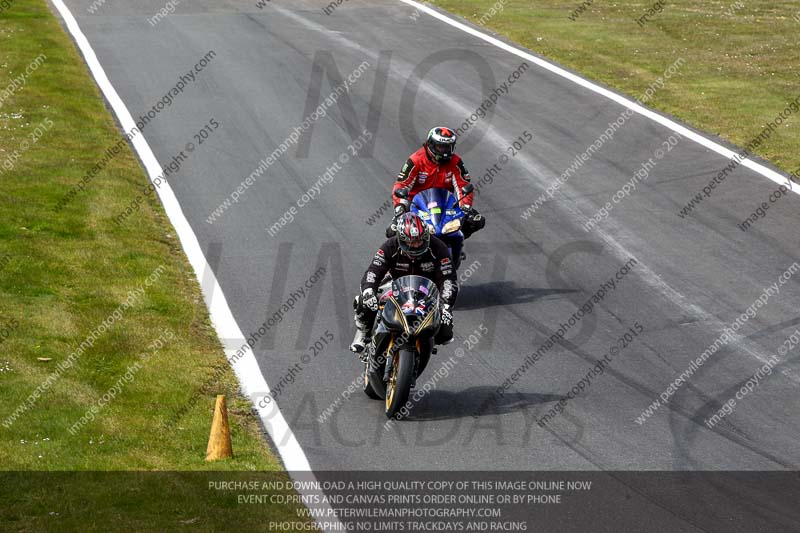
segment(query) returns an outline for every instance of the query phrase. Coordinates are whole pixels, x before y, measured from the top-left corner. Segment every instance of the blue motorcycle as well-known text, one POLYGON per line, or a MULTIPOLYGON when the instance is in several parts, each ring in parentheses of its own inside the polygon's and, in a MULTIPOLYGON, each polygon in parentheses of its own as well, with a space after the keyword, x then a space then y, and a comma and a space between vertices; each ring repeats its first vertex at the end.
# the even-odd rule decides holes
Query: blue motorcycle
MULTIPOLYGON (((456 271, 460 266, 464 242, 464 235, 461 229, 463 221, 466 215, 461 209, 456 198, 448 189, 432 188, 421 191, 415 195, 410 205, 410 211, 415 213, 423 219, 432 229, 431 233, 444 242, 448 246, 456 271)), ((409 192, 406 187, 395 192, 397 197, 407 201, 409 192)), ((473 191, 473 184, 468 184, 462 190, 465 195, 473 191)))

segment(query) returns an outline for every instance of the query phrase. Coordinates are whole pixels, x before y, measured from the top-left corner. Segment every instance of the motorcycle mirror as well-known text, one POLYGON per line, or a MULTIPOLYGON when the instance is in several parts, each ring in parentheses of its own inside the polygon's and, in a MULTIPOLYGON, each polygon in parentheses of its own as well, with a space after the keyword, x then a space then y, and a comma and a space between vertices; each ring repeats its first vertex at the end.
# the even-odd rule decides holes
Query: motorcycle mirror
POLYGON ((407 199, 409 194, 409 188, 405 187, 407 188, 401 188, 395 191, 395 196, 402 199, 407 199))
POLYGON ((469 183, 463 187, 462 190, 463 194, 469 194, 473 192, 474 191, 474 187, 472 183, 469 183))

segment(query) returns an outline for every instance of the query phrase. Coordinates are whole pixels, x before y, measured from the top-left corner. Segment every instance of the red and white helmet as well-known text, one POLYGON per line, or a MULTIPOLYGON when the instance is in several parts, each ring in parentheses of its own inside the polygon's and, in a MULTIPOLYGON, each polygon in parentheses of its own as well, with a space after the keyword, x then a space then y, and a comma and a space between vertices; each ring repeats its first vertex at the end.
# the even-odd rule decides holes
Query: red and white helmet
POLYGON ((396 225, 397 229, 396 233, 401 251, 411 257, 417 257, 423 254, 429 249, 430 243, 430 234, 428 225, 415 213, 410 212, 402 215, 396 225))
POLYGON ((455 149, 457 137, 456 133, 452 129, 445 127, 434 127, 429 131, 425 145, 427 154, 430 159, 437 163, 443 163, 449 161, 455 153, 455 149))

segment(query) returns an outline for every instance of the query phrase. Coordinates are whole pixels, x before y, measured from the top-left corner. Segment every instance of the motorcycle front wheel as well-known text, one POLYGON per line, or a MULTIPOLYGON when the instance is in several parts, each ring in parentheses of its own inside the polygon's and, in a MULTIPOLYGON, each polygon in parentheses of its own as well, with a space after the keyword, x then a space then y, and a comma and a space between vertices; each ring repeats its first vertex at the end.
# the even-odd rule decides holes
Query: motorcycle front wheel
POLYGON ((363 379, 363 390, 366 395, 371 399, 377 400, 381 400, 385 399, 373 388, 370 378, 370 365, 366 363, 365 367, 363 379))
POLYGON ((395 418, 400 412, 407 402, 410 394, 413 377, 415 358, 415 354, 412 350, 403 349, 394 354, 393 367, 388 381, 386 385, 385 408, 385 413, 388 418, 395 418))

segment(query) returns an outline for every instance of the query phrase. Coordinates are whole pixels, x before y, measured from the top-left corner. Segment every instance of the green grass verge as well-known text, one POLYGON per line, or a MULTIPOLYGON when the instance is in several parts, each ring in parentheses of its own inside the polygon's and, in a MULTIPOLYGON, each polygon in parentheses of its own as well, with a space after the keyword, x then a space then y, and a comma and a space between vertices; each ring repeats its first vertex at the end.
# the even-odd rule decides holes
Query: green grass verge
MULTIPOLYGON (((587 0, 589 7, 572 20, 568 18, 583 4, 582 0, 433 0, 434 4, 484 26, 593 79, 637 98, 679 57, 687 62, 646 105, 670 114, 689 124, 744 147, 792 101, 800 95, 800 64, 798 60, 797 41, 800 30, 800 5, 795 1, 735 0, 669 1, 642 26, 636 22, 656 1, 625 1, 587 0), (492 6, 505 6, 492 16, 492 6)), ((789 172, 800 172, 800 117, 798 112, 784 122, 768 141, 755 150, 758 155, 789 172)))
MULTIPOLYGON (((208 317, 196 280, 159 202, 151 196, 138 212, 136 222, 118 225, 111 221, 139 192, 148 180, 128 145, 60 212, 53 207, 121 136, 78 52, 43 0, 15 0, 0 13, 0 342, 0 471, 45 470, 282 471, 266 443, 257 419, 239 390, 208 317), (235 458, 212 463, 204 462, 215 394, 227 394, 235 458), (153 281, 116 319, 113 315, 130 293, 145 283, 150 275, 153 281), (109 325, 79 357, 69 357, 106 320, 109 325), (74 428, 93 406, 99 409, 93 420, 74 428), (101 397, 114 388, 116 396, 100 408, 101 397), (171 427, 167 422, 184 409, 186 413, 171 427), (169 338, 159 351, 152 343, 169 338), (9 423, 18 406, 27 406, 9 423), (42 394, 29 401, 37 387, 42 394)), ((36 494, 19 513, 8 505, 18 488, 5 483, 0 495, 0 529, 26 530, 43 526, 42 517, 54 511, 63 524, 86 510, 92 494, 102 498, 103 514, 117 530, 145 523, 153 530, 173 529, 186 519, 201 527, 222 529, 236 515, 237 525, 262 527, 266 517, 294 516, 291 506, 268 505, 238 513, 195 512, 213 505, 215 495, 206 491, 186 491, 177 499, 156 490, 131 497, 122 487, 108 485, 102 497, 90 480, 83 485, 36 494), (152 510, 171 507, 171 512, 150 516, 152 510)))

